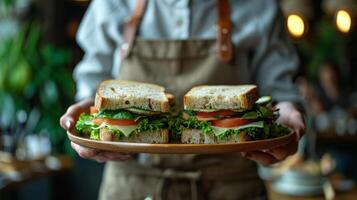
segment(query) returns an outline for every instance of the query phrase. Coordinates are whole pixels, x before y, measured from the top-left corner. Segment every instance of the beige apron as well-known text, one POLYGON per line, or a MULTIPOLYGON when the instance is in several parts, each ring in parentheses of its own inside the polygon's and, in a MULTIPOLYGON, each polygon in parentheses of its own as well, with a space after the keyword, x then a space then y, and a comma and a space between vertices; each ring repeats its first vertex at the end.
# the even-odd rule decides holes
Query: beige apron
MULTIPOLYGON (((243 158, 237 153, 231 154, 203 155, 156 155, 140 154, 137 158, 127 162, 109 162, 106 166, 100 192, 100 199, 106 200, 123 199, 166 199, 170 200, 193 199, 265 199, 265 190, 256 173, 256 165, 252 162, 243 158)), ((239 84, 248 82, 248 70, 240 67, 239 61, 234 65, 224 63, 217 50, 217 40, 147 40, 136 38, 130 46, 121 65, 119 79, 148 82, 162 85, 166 87, 167 91, 174 94, 178 102, 182 101, 182 96, 193 86, 205 84, 239 84)))

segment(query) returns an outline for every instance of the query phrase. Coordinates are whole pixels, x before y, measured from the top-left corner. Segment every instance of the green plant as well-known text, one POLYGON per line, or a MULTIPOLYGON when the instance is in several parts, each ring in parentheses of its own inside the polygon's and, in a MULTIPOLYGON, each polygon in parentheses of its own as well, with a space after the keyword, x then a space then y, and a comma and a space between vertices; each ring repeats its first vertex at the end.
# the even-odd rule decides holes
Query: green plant
POLYGON ((346 54, 345 50, 346 48, 346 38, 343 37, 329 21, 328 19, 323 19, 319 21, 315 28, 315 35, 314 35, 308 39, 303 41, 297 45, 299 49, 304 60, 308 61, 306 64, 306 72, 309 79, 313 80, 317 79, 319 69, 322 63, 330 63, 338 67, 338 69, 344 79, 349 76, 344 69, 345 66, 342 66, 345 64, 346 54))
MULTIPOLYGON (((64 130, 60 128, 58 122, 60 117, 64 112, 66 108, 73 100, 75 90, 74 85, 69 68, 69 64, 71 57, 70 51, 66 49, 57 48, 50 44, 44 43, 41 39, 41 26, 37 21, 22 25, 23 26, 18 34, 4 41, 0 41, 0 103, 10 99, 15 110, 24 110, 28 112, 34 108, 40 110, 41 116, 33 131, 36 133, 47 131, 51 141, 55 152, 68 152, 69 148, 68 145, 63 145, 67 142, 64 130)), ((7 117, 10 121, 16 119, 15 112, 7 114, 2 113, 1 117, 7 117)), ((3 108, 8 104, 0 104, 0 112, 6 112, 7 108, 3 108)))

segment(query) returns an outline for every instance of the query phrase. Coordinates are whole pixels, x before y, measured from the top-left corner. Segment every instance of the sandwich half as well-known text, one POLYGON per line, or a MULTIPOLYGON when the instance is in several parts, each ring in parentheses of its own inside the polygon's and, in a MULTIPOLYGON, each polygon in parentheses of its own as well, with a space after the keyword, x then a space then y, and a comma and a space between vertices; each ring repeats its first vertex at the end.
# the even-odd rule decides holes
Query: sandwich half
POLYGON ((82 113, 79 118, 76 124, 77 130, 81 133, 88 136, 92 139, 98 140, 109 141, 136 142, 145 143, 168 143, 169 139, 169 134, 167 122, 167 116, 170 109, 170 102, 173 95, 166 95, 164 88, 158 85, 137 82, 114 80, 108 80, 102 82, 97 89, 96 93, 94 106, 91 109, 90 114, 82 113))
POLYGON ((270 103, 271 98, 267 97, 259 98, 256 85, 241 85, 235 86, 222 85, 218 86, 201 86, 192 88, 184 97, 184 109, 181 124, 181 143, 204 143, 208 144, 223 143, 233 143, 270 138, 280 136, 289 133, 289 129, 276 123, 278 116, 278 111, 273 108, 270 103))

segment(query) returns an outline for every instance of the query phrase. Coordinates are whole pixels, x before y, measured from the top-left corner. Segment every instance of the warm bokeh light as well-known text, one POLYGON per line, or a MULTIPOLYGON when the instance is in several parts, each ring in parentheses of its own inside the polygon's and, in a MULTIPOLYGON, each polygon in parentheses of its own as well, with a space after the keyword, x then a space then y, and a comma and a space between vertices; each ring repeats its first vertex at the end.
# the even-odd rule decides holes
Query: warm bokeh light
POLYGON ((301 37, 304 33, 306 28, 305 25, 303 18, 301 16, 294 14, 292 14, 288 16, 287 21, 287 25, 289 33, 295 37, 301 37))
POLYGON ((344 33, 348 33, 350 31, 351 25, 351 15, 345 10, 338 10, 336 16, 336 25, 339 30, 344 33))

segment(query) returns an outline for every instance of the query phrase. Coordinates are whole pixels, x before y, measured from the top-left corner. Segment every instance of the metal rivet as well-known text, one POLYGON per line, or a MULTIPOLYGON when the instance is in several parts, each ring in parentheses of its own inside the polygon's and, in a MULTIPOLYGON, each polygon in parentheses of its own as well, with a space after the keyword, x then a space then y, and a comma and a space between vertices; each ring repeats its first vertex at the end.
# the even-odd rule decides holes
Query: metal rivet
POLYGON ((227 51, 228 49, 227 45, 222 45, 221 48, 222 51, 227 51))
POLYGON ((223 35, 224 34, 228 34, 228 29, 224 28, 222 30, 223 35))

